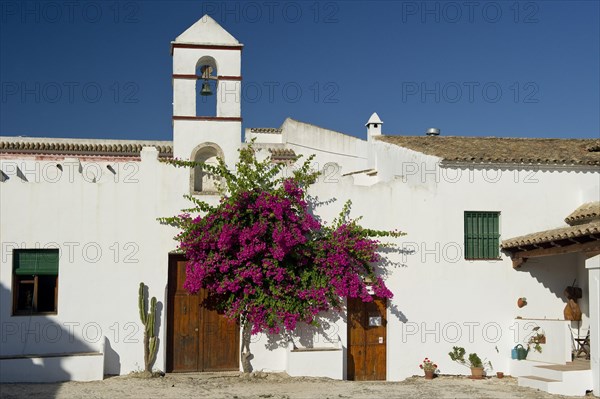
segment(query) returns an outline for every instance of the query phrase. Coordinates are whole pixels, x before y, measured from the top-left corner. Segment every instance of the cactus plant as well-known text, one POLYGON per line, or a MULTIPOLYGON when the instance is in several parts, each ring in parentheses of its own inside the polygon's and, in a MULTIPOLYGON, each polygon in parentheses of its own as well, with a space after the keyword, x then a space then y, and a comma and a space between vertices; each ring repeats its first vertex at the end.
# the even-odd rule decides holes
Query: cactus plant
POLYGON ((152 373, 152 366, 156 358, 158 343, 158 338, 155 333, 156 307, 157 300, 154 296, 150 300, 150 306, 149 313, 146 307, 146 302, 144 292, 145 286, 142 281, 139 286, 138 299, 138 305, 140 318, 144 327, 144 355, 145 371, 151 373, 152 373))

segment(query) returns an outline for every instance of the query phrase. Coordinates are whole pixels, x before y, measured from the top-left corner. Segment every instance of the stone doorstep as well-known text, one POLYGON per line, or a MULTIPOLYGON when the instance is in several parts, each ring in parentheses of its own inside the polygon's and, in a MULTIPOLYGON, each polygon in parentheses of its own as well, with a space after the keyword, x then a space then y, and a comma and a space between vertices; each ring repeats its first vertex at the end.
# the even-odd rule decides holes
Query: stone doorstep
POLYGON ((585 382, 591 374, 590 366, 584 362, 570 362, 564 365, 545 365, 535 366, 531 368, 531 373, 537 375, 529 375, 518 377, 518 386, 528 387, 555 394, 572 395, 579 396, 583 395, 581 385, 578 381, 585 382))
POLYGON ((551 387, 562 384, 562 381, 559 381, 547 378, 536 376, 530 376, 518 377, 518 386, 536 389, 541 391, 550 393, 554 391, 551 387))
POLYGON ((530 375, 531 376, 527 376, 519 377, 519 379, 527 379, 545 382, 560 382, 562 381, 547 378, 543 377, 536 376, 530 375))
POLYGON ((524 376, 518 378, 518 386, 523 387, 531 388, 546 392, 550 392, 549 385, 555 383, 561 383, 558 381, 542 377, 534 376, 524 376))
POLYGON ((575 361, 573 362, 568 362, 563 365, 559 364, 555 365, 546 365, 536 366, 534 367, 545 369, 559 371, 566 371, 564 372, 573 371, 583 371, 591 369, 591 363, 588 361, 575 361))

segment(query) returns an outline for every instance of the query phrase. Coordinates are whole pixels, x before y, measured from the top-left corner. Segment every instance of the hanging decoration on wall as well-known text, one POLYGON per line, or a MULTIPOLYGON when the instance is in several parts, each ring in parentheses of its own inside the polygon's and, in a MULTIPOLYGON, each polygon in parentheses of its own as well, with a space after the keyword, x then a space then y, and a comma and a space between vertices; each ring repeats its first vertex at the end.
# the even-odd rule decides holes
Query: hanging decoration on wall
POLYGON ((577 302, 578 299, 582 298, 582 289, 576 286, 576 280, 574 280, 572 285, 565 288, 564 293, 568 301, 565 307, 564 312, 564 316, 565 320, 578 321, 582 321, 582 312, 577 302))

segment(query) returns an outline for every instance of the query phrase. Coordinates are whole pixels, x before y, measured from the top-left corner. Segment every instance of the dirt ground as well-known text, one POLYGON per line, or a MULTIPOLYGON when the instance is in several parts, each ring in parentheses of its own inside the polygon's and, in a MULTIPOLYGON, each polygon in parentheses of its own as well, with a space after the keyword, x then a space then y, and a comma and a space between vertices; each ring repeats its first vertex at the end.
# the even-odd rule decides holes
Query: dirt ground
POLYGON ((516 379, 510 377, 473 380, 465 377, 443 376, 428 381, 421 377, 413 377, 401 382, 367 382, 337 381, 320 378, 292 377, 279 373, 258 373, 251 375, 240 375, 240 373, 213 373, 169 374, 163 377, 144 379, 132 375, 107 378, 103 381, 91 382, 74 382, 47 384, 0 384, 0 398, 87 398, 91 399, 108 398, 147 398, 176 399, 193 397, 210 398, 270 398, 275 399, 290 398, 457 398, 470 398, 516 399, 521 398, 568 398, 517 386, 516 379))

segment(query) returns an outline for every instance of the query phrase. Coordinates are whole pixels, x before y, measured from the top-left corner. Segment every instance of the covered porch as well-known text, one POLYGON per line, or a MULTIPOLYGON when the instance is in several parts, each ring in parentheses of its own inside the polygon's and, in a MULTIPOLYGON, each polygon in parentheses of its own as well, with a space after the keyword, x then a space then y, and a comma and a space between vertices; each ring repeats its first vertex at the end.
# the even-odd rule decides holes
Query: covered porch
MULTIPOLYGON (((519 377, 519 384, 543 390, 547 392, 568 395, 585 395, 586 391, 593 390, 597 396, 600 392, 600 341, 599 337, 600 327, 600 201, 585 203, 565 218, 566 226, 504 240, 501 247, 511 258, 514 268, 529 273, 555 295, 561 298, 564 308, 562 317, 547 318, 545 314, 530 314, 525 318, 518 317, 517 322, 538 327, 527 342, 530 346, 526 361, 511 360, 511 374, 519 377)), ((536 297, 537 302, 543 301, 542 297, 536 297)), ((556 305, 558 299, 553 298, 556 305)))

